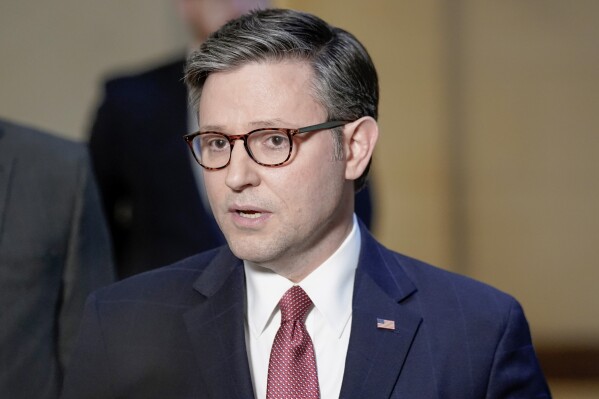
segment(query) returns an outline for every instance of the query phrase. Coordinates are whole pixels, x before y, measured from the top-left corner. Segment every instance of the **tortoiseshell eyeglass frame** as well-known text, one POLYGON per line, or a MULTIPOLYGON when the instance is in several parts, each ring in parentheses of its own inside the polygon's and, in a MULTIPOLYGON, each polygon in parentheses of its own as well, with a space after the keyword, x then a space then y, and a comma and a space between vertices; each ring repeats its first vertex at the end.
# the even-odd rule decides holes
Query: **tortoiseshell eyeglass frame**
POLYGON ((253 161, 260 165, 268 167, 275 167, 283 165, 290 159, 293 148, 293 137, 298 134, 306 133, 331 129, 342 126, 351 121, 330 121, 295 129, 283 128, 261 128, 255 129, 245 134, 237 135, 228 135, 220 132, 210 131, 200 131, 184 135, 183 137, 190 149, 197 163, 207 170, 217 170, 225 168, 229 165, 234 144, 238 140, 243 140, 246 151, 253 161), (290 143, 289 152, 285 160, 281 162, 273 164, 262 163, 255 159, 248 145, 248 137, 252 134, 263 130, 274 131, 278 131, 287 135, 290 143), (228 140, 230 145, 229 158, 227 162, 223 166, 217 167, 209 167, 202 164, 199 157, 195 153, 192 142, 197 137, 206 134, 220 134, 228 140))

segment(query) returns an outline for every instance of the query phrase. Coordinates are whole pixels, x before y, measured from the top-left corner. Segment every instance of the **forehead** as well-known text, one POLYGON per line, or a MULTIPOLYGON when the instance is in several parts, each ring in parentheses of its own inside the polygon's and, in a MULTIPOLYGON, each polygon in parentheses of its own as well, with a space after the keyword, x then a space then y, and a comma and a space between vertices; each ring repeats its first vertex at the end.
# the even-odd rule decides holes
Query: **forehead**
POLYGON ((311 65, 307 61, 289 60, 283 61, 252 62, 230 70, 214 73, 208 76, 205 82, 199 104, 200 125, 208 123, 244 124, 254 120, 266 120, 283 119, 291 122, 295 119, 303 119, 299 123, 312 115, 314 120, 319 123, 326 114, 323 108, 316 100, 313 94, 313 73, 311 65))

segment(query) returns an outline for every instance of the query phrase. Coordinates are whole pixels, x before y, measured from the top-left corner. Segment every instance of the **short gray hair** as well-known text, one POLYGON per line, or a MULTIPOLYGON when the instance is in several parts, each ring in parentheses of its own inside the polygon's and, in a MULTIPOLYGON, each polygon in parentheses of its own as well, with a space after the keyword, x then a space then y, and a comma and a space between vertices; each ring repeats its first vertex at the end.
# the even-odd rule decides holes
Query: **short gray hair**
MULTIPOLYGON (((213 34, 189 57, 186 69, 185 81, 189 89, 191 101, 197 107, 205 81, 211 73, 230 70, 251 62, 279 61, 288 60, 306 61, 312 66, 315 78, 312 87, 314 98, 326 109, 328 120, 354 121, 364 116, 370 116, 377 120, 379 91, 377 73, 369 54, 360 42, 350 33, 342 29, 330 25, 316 16, 298 11, 281 9, 266 9, 253 11, 229 22, 213 34)), ((369 162, 367 169, 354 183, 355 190, 359 191, 365 184, 370 166, 369 162)), ((343 157, 342 143, 339 129, 335 135, 337 144, 336 157, 343 157)))

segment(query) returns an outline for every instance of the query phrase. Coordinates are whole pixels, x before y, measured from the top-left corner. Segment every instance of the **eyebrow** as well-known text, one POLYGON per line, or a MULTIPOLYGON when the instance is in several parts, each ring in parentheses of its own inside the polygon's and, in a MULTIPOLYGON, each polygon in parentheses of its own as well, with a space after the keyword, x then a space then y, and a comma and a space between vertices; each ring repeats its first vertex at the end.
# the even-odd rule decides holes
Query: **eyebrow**
POLYGON ((289 125, 289 123, 279 118, 273 118, 275 119, 266 120, 262 120, 250 122, 248 125, 254 127, 285 127, 289 125))
MULTIPOLYGON (((281 128, 285 127, 286 128, 293 124, 287 122, 282 119, 278 118, 272 118, 274 119, 252 121, 248 123, 250 130, 254 128, 271 127, 277 127, 281 128)), ((200 131, 205 132, 205 131, 224 132, 229 129, 222 125, 204 125, 200 127, 200 131)), ((226 133, 229 134, 234 134, 232 133, 226 133)))

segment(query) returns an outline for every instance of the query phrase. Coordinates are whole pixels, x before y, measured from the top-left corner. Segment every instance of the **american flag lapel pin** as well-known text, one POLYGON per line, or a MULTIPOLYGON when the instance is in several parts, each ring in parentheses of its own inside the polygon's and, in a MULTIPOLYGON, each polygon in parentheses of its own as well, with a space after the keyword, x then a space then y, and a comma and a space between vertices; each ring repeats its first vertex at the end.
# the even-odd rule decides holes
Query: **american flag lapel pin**
POLYGON ((395 330, 395 321, 391 320, 381 319, 383 318, 377 318, 377 328, 381 329, 394 330, 395 330))

